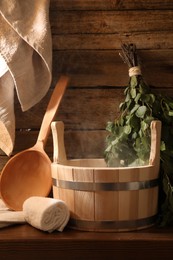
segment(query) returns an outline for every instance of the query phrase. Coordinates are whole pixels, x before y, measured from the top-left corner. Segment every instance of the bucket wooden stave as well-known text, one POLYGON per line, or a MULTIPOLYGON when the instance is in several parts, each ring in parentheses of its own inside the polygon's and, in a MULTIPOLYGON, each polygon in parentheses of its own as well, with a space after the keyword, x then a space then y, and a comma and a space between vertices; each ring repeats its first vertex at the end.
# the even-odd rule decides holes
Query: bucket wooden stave
POLYGON ((64 145, 63 127, 63 122, 52 122, 52 128, 54 147, 54 161, 51 166, 52 168, 53 190, 53 196, 65 201, 70 210, 71 214, 70 220, 68 225, 72 228, 87 231, 111 232, 137 230, 148 227, 154 224, 157 216, 158 200, 158 179, 160 156, 160 139, 161 123, 158 121, 153 121, 151 127, 151 146, 150 161, 149 165, 136 167, 110 168, 106 166, 104 159, 87 159, 67 160, 64 145))

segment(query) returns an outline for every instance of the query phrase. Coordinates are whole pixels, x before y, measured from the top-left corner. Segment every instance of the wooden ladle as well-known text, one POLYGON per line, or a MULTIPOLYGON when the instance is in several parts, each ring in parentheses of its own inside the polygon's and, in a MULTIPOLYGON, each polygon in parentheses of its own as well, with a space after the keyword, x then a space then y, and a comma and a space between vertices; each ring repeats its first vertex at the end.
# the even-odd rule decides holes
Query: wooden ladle
POLYGON ((1 174, 0 185, 1 198, 9 208, 17 211, 22 209, 24 201, 31 196, 48 196, 50 192, 52 184, 51 171, 51 161, 44 149, 47 138, 51 128, 51 123, 55 116, 61 100, 69 80, 69 78, 65 76, 62 76, 57 83, 54 90, 52 95, 42 122, 37 140, 34 146, 19 153, 13 156, 7 163, 4 167, 1 174))

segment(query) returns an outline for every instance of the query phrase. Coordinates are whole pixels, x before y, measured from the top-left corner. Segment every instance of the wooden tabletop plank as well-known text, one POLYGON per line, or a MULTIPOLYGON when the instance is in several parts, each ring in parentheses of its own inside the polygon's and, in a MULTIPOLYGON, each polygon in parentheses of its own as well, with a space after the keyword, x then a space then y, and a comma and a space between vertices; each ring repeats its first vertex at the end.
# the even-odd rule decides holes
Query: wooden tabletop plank
POLYGON ((151 259, 154 257, 158 259, 171 259, 173 252, 173 228, 160 228, 154 227, 138 231, 130 232, 105 233, 97 232, 85 232, 73 230, 67 228, 62 232, 54 232, 50 234, 36 229, 26 224, 22 225, 14 226, 6 228, 0 230, 0 259, 12 259, 12 257, 19 260, 28 259, 57 259, 99 259, 151 259))

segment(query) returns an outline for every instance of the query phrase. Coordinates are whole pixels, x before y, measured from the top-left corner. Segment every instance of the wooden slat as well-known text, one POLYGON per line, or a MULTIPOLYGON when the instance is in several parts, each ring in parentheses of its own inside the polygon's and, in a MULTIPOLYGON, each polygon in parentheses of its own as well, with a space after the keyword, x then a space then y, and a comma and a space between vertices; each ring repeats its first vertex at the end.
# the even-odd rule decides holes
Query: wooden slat
MULTIPOLYGON (((94 157, 102 157, 103 155, 103 151, 105 143, 105 138, 107 134, 108 133, 104 130, 100 130, 86 131, 79 130, 79 131, 78 131, 69 130, 65 131, 65 138, 64 136, 65 142, 66 152, 68 157, 71 158, 94 157)), ((35 143, 38 135, 38 131, 32 131, 28 132, 22 131, 17 131, 16 134, 16 140, 13 152, 13 155, 28 148, 32 147, 35 143)), ((48 154, 52 158, 53 151, 53 147, 52 134, 50 133, 45 149, 48 154)), ((1 156, 6 157, 8 161, 8 157, 1 153, 1 156)))
MULTIPOLYGON (((94 158, 103 156, 103 152, 104 148, 106 135, 108 133, 104 130, 82 131, 76 131, 68 130, 70 131, 65 131, 65 145, 66 149, 67 157, 72 158, 77 158, 94 157, 94 158)), ((14 149, 14 153, 15 153, 30 147, 34 144, 36 140, 38 135, 38 131, 32 131, 28 133, 24 132, 17 132, 16 137, 16 144, 14 149)), ((46 151, 52 159, 53 148, 52 137, 51 133, 45 148, 46 151)))
MULTIPOLYGON (((55 120, 62 120, 65 125, 67 130, 71 129, 76 130, 85 130, 104 129, 107 121, 114 120, 114 118, 118 116, 119 112, 119 106, 120 102, 124 99, 123 88, 110 88, 106 87, 101 88, 71 88, 67 89, 59 109, 56 116, 55 120)), ((51 88, 49 92, 46 96, 42 101, 31 109, 23 113, 20 108, 18 102, 16 105, 16 129, 23 129, 27 132, 35 129, 39 129, 51 94, 53 90, 51 88)), ((168 95, 173 96, 173 89, 166 89, 153 90, 157 93, 163 93, 168 95)))
POLYGON ((130 0, 122 1, 114 0, 116 1, 108 0, 80 0, 70 0, 72 1, 66 0, 51 0, 51 4, 50 8, 54 10, 116 10, 137 9, 173 9, 173 2, 169 0, 160 1, 158 0, 142 0, 138 1, 130 0))
MULTIPOLYGON (((164 1, 152 0, 132 1, 134 0, 119 1, 105 0, 75 0, 71 1, 67 0, 51 0, 50 11, 50 18, 53 40, 53 73, 52 88, 53 88, 60 74, 69 74, 71 77, 71 83, 64 96, 55 120, 62 120, 65 124, 65 143, 68 157, 72 158, 91 157, 102 157, 104 148, 104 143, 106 134, 105 130, 106 122, 113 119, 117 116, 119 111, 118 107, 123 97, 123 92, 124 88, 128 83, 128 69, 119 56, 119 52, 122 42, 132 42, 136 44, 143 64, 143 74, 146 81, 158 91, 162 91, 167 94, 173 96, 173 75, 172 71, 173 63, 173 18, 173 2, 169 0, 164 1)), ((16 129, 16 140, 13 154, 30 147, 35 144, 42 119, 52 92, 51 88, 48 93, 42 101, 26 112, 22 112, 16 97, 15 101, 16 129)), ((47 153, 52 157, 53 147, 51 133, 46 148, 47 153)), ((0 168, 9 159, 1 152, 0 152, 0 168)))
POLYGON ((86 260, 117 259, 121 260, 128 259, 137 259, 144 260, 148 259, 167 260, 172 259, 173 251, 173 226, 165 227, 158 227, 158 225, 147 229, 131 232, 106 232, 102 233, 98 232, 85 232, 73 230, 67 227, 61 232, 56 231, 51 233, 41 231, 28 224, 24 224, 22 225, 18 225, 1 229, 0 242, 0 258, 3 260, 11 260, 14 256, 18 260, 29 260, 33 259, 42 260, 56 259, 65 260, 80 260, 78 259, 86 260))
MULTIPOLYGON (((69 88, 66 92, 56 116, 55 120, 62 120, 65 124, 67 129, 102 129, 105 127, 105 123, 118 113, 120 101, 123 99, 123 89, 113 89, 105 88, 87 89, 69 88)), ((18 129, 22 128, 23 129, 37 129, 40 127, 48 101, 53 90, 50 90, 46 96, 41 102, 31 109, 25 112, 22 112, 19 106, 16 109, 17 116, 16 121, 16 128, 18 129)))
POLYGON ((173 25, 173 10, 143 10, 141 11, 80 11, 52 11, 50 19, 51 23, 52 33, 56 34, 92 33, 116 33, 120 34, 126 32, 155 32, 172 31, 173 25))
POLYGON ((128 33, 128 32, 120 34, 115 33, 105 34, 65 34, 53 35, 53 49, 56 50, 97 50, 111 50, 120 49, 122 43, 135 43, 137 47, 140 47, 140 49, 173 49, 173 31, 165 32, 159 32, 155 33, 155 32, 149 33, 151 32, 128 33))
MULTIPOLYGON (((64 136, 67 156, 69 158, 92 158, 103 157, 104 148, 105 142, 105 140, 107 133, 105 130, 81 131, 73 131, 67 130, 69 131, 65 131, 65 138, 64 136)), ((28 132, 24 131, 17 131, 16 134, 16 140, 12 156, 13 155, 28 148, 32 147, 35 143, 38 135, 38 131, 32 131, 28 132)), ((45 150, 52 161, 53 155, 53 147, 52 134, 50 133, 45 149, 45 150)), ((0 155, 0 170, 10 158, 10 157, 6 156, 1 150, 0 155)))
MULTIPOLYGON (((126 64, 124 64, 119 56, 119 51, 108 50, 102 51, 93 50, 87 51, 70 50, 68 51, 62 51, 54 52, 53 74, 58 75, 64 73, 66 73, 70 75, 72 79, 71 83, 75 86, 126 86, 128 79, 128 70, 126 64)), ((138 50, 139 55, 142 61, 143 66, 142 68, 143 74, 147 82, 151 85, 157 87, 172 87, 173 77, 172 69, 173 65, 173 50, 163 49, 165 50, 138 50)))
POLYGON ((104 156, 105 140, 107 133, 105 130, 95 130, 91 131, 66 131, 65 134, 65 145, 68 159, 69 158, 97 158, 102 157, 104 156))

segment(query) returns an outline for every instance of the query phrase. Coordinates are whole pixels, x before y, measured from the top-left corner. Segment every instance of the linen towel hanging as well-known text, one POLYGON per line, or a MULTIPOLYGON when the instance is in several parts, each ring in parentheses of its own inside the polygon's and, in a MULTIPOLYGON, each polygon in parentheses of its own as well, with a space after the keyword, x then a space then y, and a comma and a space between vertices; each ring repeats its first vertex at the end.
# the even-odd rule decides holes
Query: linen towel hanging
POLYGON ((0 0, 0 47, 1 63, 7 65, 5 70, 1 64, 0 69, 1 84, 3 85, 3 91, 0 86, 0 92, 1 100, 3 100, 3 95, 7 96, 8 90, 11 94, 6 103, 0 102, 0 111, 6 111, 5 116, 0 117, 1 124, 3 124, 7 134, 0 135, 0 147, 6 154, 10 155, 13 149, 15 137, 15 120, 13 110, 14 97, 13 92, 15 87, 17 95, 22 111, 26 111, 39 102, 46 94, 50 86, 52 77, 51 73, 52 65, 52 42, 49 18, 49 8, 50 0, 41 0, 37 1, 33 0, 0 0), (13 85, 10 80, 10 76, 13 80, 13 85), (8 82, 5 83, 6 78, 8 78, 8 82), (11 107, 8 110, 9 103, 11 107), (5 84, 6 86, 6 92, 5 89, 5 84), (9 127, 9 122, 11 122, 9 127))

